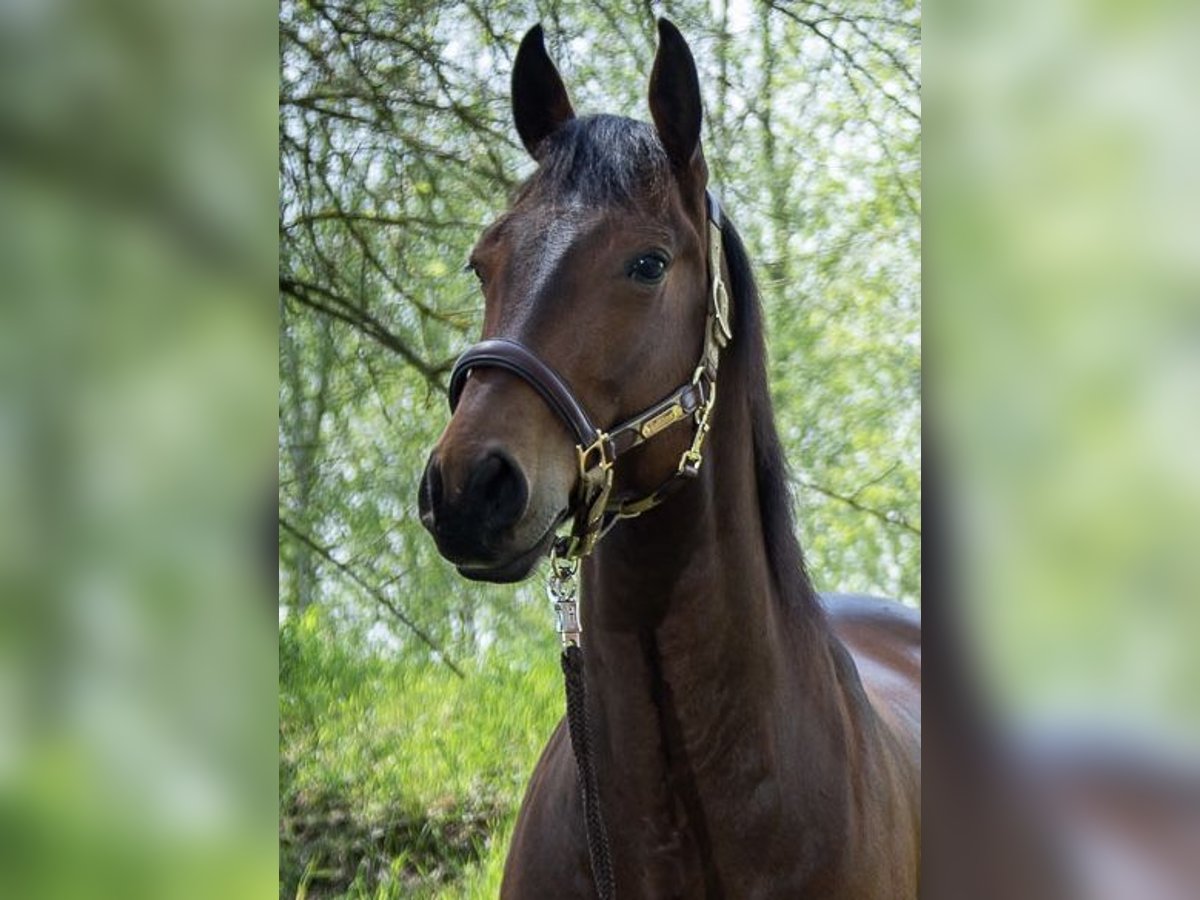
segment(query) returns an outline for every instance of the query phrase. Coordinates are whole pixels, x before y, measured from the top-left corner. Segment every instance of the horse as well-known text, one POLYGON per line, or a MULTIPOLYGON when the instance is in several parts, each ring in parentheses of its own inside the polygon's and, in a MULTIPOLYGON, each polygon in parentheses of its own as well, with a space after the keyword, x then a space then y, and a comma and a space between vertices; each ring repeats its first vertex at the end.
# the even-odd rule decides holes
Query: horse
POLYGON ((419 516, 442 554, 466 579, 517 582, 565 546, 580 562, 582 633, 568 622, 565 641, 581 643, 586 713, 600 819, 606 825, 612 889, 601 892, 570 727, 560 721, 534 770, 515 825, 501 889, 502 898, 912 898, 918 894, 920 858, 920 614, 894 602, 859 596, 818 596, 810 581, 795 533, 787 470, 767 386, 762 313, 746 247, 710 192, 701 138, 702 97, 693 55, 679 29, 660 18, 658 47, 649 84, 651 124, 609 115, 577 117, 537 25, 522 40, 511 77, 516 132, 538 165, 499 218, 483 231, 469 258, 485 296, 482 341, 460 359, 451 380, 452 417, 429 457, 419 488, 419 516))

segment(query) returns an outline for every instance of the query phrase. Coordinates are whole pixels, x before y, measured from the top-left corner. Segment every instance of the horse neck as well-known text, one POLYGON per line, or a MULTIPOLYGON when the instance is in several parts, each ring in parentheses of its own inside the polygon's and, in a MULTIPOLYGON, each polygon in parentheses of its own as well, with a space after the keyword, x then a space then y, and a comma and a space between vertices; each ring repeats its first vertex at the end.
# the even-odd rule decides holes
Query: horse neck
MULTIPOLYGON (((719 683, 734 706, 737 702, 728 689, 741 686, 761 698, 770 695, 770 685, 755 684, 756 677, 766 677, 772 685, 779 681, 778 665, 790 665, 799 651, 812 650, 800 658, 814 660, 827 659, 830 634, 822 611, 802 571, 779 573, 773 567, 760 503, 753 417, 757 412, 742 364, 734 359, 723 381, 699 479, 646 514, 618 524, 583 567, 583 607, 588 655, 600 661, 635 637, 639 645, 651 641, 668 672, 684 686, 719 683), (796 583, 780 583, 781 576, 796 583)), ((605 681, 597 689, 622 687, 619 671, 600 675, 605 681)), ((769 415, 769 405, 763 404, 756 414, 769 415)), ((712 708, 712 696, 704 698, 705 708, 712 708)))
MULTIPOLYGON (((681 826, 719 830, 755 809, 746 796, 780 796, 780 792, 758 790, 777 776, 780 756, 811 738, 824 749, 843 741, 847 705, 826 620, 807 584, 779 585, 773 572, 759 503, 751 405, 733 385, 718 400, 700 479, 649 513, 619 525, 601 544, 583 571, 584 646, 588 696, 605 806, 622 827, 628 853, 678 839, 681 826), (716 807, 727 801, 729 817, 716 807)), ((813 798, 832 796, 828 783, 843 777, 831 755, 821 751, 805 774, 813 798)), ((693 835, 693 859, 705 860, 705 835, 693 835)), ((784 811, 759 809, 759 819, 784 811)))
MULTIPOLYGON (((587 647, 597 644, 593 657, 603 658, 635 636, 640 654, 650 646, 675 677, 687 682, 725 680, 730 671, 763 664, 771 654, 773 633, 781 629, 786 611, 770 567, 758 499, 748 406, 732 397, 717 406, 700 478, 643 516, 620 523, 600 545, 584 572, 584 609, 587 647)), ((610 680, 619 689, 620 679, 610 680)))

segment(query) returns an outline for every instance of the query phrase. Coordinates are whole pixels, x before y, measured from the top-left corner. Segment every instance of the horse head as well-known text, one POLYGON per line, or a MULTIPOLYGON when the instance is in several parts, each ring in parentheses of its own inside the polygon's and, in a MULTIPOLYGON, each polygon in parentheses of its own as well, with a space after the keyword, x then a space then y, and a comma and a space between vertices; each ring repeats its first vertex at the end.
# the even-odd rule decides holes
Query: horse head
MULTIPOLYGON (((617 116, 576 116, 559 73, 547 54, 540 25, 530 30, 520 45, 512 77, 513 115, 520 140, 539 165, 501 216, 484 230, 469 257, 484 297, 483 341, 472 365, 460 364, 451 383, 453 415, 429 457, 419 490, 420 517, 442 553, 466 578, 507 583, 525 578, 552 546, 557 529, 585 502, 580 480, 590 478, 585 433, 590 425, 604 439, 618 423, 637 420, 619 467, 598 450, 609 483, 602 504, 651 493, 681 467, 695 430, 662 426, 693 416, 684 389, 679 413, 664 405, 678 385, 699 384, 697 360, 709 350, 706 328, 712 249, 706 190, 708 175, 700 143, 701 97, 695 62, 681 33, 666 20, 659 20, 660 42, 648 88, 652 125, 617 116), (662 436, 642 444, 642 436, 662 427, 662 436)), ((701 384, 692 401, 704 399, 701 384)))

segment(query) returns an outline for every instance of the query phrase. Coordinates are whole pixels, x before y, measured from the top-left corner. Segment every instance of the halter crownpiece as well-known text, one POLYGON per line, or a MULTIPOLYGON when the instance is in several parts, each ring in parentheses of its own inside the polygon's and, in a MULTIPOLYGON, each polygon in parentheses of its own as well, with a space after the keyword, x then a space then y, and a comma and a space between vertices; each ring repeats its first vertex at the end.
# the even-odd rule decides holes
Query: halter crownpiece
MULTIPOLYGON (((500 338, 481 341, 462 354, 453 368, 449 384, 450 411, 455 410, 471 370, 482 367, 502 368, 526 381, 575 435, 579 477, 573 500, 573 525, 569 533, 556 539, 552 549, 551 591, 561 575, 574 574, 574 563, 591 553, 599 540, 616 521, 645 513, 698 474, 715 398, 720 352, 732 338, 729 295, 722 272, 723 252, 721 207, 713 195, 706 191, 709 243, 709 287, 703 346, 699 362, 690 381, 644 411, 605 430, 597 427, 564 378, 528 348, 516 341, 500 338), (636 500, 610 501, 616 458, 689 417, 696 424, 691 446, 682 454, 675 472, 652 492, 636 500)), ((577 620, 574 627, 559 629, 579 642, 577 620)))

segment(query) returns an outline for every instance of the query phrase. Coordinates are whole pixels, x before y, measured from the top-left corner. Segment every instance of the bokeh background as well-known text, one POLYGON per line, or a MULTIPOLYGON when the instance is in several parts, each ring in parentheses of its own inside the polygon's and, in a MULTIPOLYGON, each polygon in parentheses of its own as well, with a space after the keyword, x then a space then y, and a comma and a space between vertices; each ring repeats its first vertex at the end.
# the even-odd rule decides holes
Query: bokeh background
POLYGON ((962 593, 985 665, 1003 703, 1051 720, 1083 713, 1164 737, 1200 739, 1200 653, 1185 635, 1200 636, 1200 328, 1200 168, 1200 121, 1184 111, 1200 108, 1200 60, 1187 49, 1200 31, 1196 11, 1072 0, 1043 11, 1017 3, 931 11, 928 104, 935 123, 927 135, 926 330, 930 440, 935 441, 962 531, 962 593))
POLYGON ((1200 120, 1185 111, 1200 109, 1200 15, 1189 5, 1086 2, 935 3, 925 9, 924 300, 926 490, 938 513, 927 517, 925 635, 927 884, 938 897, 1179 900, 1196 895, 1200 881, 1200 455, 1200 172, 1200 120))
POLYGON ((11 898, 231 898, 271 896, 274 889, 276 661, 274 530, 276 338, 276 10, 259 4, 207 2, 0 3, 0 896, 11 898))

